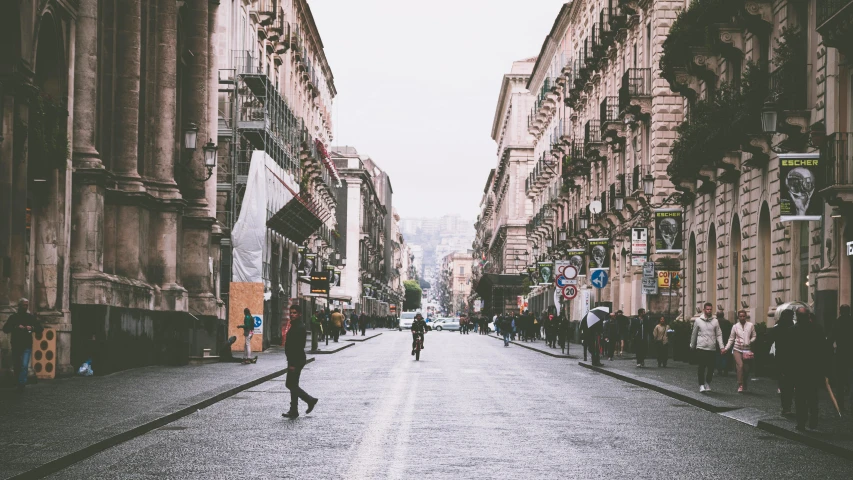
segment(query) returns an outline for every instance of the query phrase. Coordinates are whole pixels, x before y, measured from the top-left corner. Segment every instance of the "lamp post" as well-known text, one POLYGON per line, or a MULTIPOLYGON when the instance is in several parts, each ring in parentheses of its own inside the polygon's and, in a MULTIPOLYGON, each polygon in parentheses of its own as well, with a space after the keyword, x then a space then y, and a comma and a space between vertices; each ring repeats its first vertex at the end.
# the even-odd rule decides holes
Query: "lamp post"
POLYGON ((184 132, 183 146, 185 151, 189 153, 189 162, 186 162, 182 165, 190 178, 198 182, 204 182, 212 177, 213 171, 216 166, 218 157, 217 146, 213 143, 211 138, 203 147, 203 159, 207 174, 204 178, 198 178, 194 176, 191 165, 192 159, 192 154, 197 149, 198 135, 199 129, 195 123, 190 122, 184 132))

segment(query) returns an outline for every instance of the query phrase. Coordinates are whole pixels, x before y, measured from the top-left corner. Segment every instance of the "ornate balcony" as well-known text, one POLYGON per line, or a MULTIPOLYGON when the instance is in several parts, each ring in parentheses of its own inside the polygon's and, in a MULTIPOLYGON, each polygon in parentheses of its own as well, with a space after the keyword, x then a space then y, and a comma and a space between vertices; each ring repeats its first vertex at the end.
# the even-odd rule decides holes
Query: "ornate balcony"
POLYGON ((825 45, 836 48, 846 55, 853 53, 853 0, 817 0, 816 5, 816 22, 817 30, 821 35, 825 45))
POLYGON ((834 206, 844 206, 848 208, 853 208, 853 133, 847 132, 838 132, 829 136, 825 144, 821 149, 821 159, 827 163, 826 171, 827 176, 824 188, 821 192, 828 203, 834 206))
POLYGON ((618 105, 619 115, 623 117, 626 113, 651 115, 651 109, 652 86, 651 75, 651 68, 629 68, 622 77, 622 83, 619 92, 618 105))

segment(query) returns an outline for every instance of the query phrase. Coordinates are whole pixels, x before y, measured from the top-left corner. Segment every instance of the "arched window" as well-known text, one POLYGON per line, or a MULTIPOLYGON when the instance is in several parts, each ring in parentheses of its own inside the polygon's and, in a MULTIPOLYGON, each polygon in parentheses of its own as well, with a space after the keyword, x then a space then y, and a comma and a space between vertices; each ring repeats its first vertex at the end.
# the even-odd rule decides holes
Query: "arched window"
POLYGON ((716 311, 717 301, 717 238, 714 226, 712 224, 708 235, 706 255, 706 297, 705 301, 709 302, 714 305, 716 311))
POLYGON ((741 254, 742 250, 741 233, 741 227, 739 217, 735 214, 730 231, 730 246, 729 265, 730 269, 729 282, 729 286, 730 297, 729 304, 731 309, 729 313, 729 318, 736 318, 736 313, 741 307, 741 302, 743 294, 741 279, 742 273, 741 254))
POLYGON ((764 321, 768 318, 768 314, 771 304, 771 259, 772 249, 770 211, 766 202, 762 206, 759 217, 756 263, 757 280, 758 282, 757 289, 756 322, 764 321))
POLYGON ((688 248, 688 269, 686 279, 690 282, 686 285, 688 293, 688 302, 684 314, 685 319, 692 317, 696 309, 697 304, 696 281, 698 278, 697 271, 696 242, 695 235, 691 233, 688 248))

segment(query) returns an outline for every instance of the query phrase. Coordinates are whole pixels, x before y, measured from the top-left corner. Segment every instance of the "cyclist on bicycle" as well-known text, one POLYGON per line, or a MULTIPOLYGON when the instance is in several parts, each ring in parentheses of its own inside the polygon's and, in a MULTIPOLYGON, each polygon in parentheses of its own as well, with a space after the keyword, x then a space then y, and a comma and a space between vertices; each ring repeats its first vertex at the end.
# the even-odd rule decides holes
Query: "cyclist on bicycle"
POLYGON ((424 347, 424 335, 426 331, 426 323, 420 313, 417 313, 411 327, 412 337, 413 337, 412 350, 411 355, 414 355, 418 339, 420 339, 421 343, 421 349, 425 348, 424 347))

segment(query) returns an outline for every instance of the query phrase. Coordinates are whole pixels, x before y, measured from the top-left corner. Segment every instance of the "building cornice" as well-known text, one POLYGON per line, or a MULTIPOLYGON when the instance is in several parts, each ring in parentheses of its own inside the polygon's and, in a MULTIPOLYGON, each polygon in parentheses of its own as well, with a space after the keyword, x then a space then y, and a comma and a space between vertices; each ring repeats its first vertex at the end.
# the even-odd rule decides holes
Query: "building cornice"
POLYGON ((531 77, 527 74, 514 74, 510 73, 503 76, 502 84, 493 122, 492 135, 493 140, 497 142, 503 124, 513 91, 512 83, 515 81, 525 82, 531 77))
POLYGON ((530 91, 535 92, 541 87, 550 64, 550 60, 556 51, 560 41, 564 36, 570 25, 570 14, 575 3, 582 3, 577 1, 564 4, 555 20, 551 30, 544 40, 539 54, 534 65, 533 70, 526 87, 530 91))

